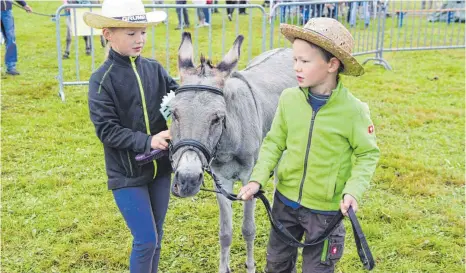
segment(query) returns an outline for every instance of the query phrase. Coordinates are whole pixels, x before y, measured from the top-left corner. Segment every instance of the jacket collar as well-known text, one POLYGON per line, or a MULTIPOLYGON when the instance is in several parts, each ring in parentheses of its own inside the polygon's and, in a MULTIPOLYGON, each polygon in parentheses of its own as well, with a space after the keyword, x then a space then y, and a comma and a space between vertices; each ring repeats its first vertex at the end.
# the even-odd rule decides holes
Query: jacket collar
MULTIPOLYGON (((346 88, 344 87, 342 82, 340 80, 335 88, 335 89, 332 90, 332 95, 331 93, 330 97, 325 105, 328 105, 332 103, 337 100, 337 99, 341 94, 345 92, 346 88)), ((299 88, 304 95, 304 98, 307 102, 309 98, 309 88, 303 88, 299 87, 299 88)))
POLYGON ((134 61, 137 65, 139 63, 140 57, 141 56, 134 57, 124 56, 120 54, 111 48, 110 47, 109 56, 108 58, 112 61, 118 64, 125 66, 131 66, 131 59, 134 59, 134 61))
MULTIPOLYGON (((328 101, 326 104, 328 105, 330 103, 336 100, 337 97, 342 93, 345 88, 343 85, 341 79, 337 84, 336 88, 332 90, 332 92, 328 101)), ((299 87, 299 88, 303 93, 305 95, 305 99, 308 100, 309 96, 309 88, 303 88, 299 87)))

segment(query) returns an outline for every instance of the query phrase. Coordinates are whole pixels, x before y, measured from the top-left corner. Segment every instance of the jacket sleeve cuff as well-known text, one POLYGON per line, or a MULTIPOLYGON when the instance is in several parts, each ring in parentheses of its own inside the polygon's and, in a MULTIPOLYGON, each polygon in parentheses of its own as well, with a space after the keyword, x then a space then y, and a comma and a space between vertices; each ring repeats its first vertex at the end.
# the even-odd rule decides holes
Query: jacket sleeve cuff
POLYGON ((259 172, 253 172, 249 180, 252 181, 259 183, 261 186, 261 188, 263 188, 268 180, 269 178, 269 174, 267 174, 259 172))
MULTIPOLYGON (((149 135, 141 132, 134 132, 135 136, 134 135, 135 142, 133 148, 134 152, 139 153, 145 153, 146 151, 148 138, 150 137, 149 135)), ((150 144, 149 147, 150 149, 150 144)))
POLYGON ((343 190, 341 198, 343 199, 344 195, 347 194, 351 195, 359 204, 362 197, 363 189, 358 189, 354 187, 347 187, 343 190))
POLYGON ((151 144, 152 136, 148 136, 146 142, 144 152, 145 154, 149 154, 151 150, 151 144))

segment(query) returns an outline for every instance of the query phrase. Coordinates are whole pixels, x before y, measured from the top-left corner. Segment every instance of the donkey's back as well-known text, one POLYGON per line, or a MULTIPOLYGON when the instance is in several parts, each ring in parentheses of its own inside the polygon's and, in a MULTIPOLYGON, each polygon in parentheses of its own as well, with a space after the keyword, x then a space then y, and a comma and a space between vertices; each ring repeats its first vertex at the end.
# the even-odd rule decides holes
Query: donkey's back
POLYGON ((247 86, 248 91, 254 96, 255 107, 259 116, 262 129, 262 138, 269 131, 273 117, 275 113, 280 95, 284 89, 292 87, 297 85, 296 75, 293 69, 293 63, 292 50, 288 48, 280 48, 264 52, 252 60, 244 70, 238 71, 233 73, 228 81, 243 81, 247 86))

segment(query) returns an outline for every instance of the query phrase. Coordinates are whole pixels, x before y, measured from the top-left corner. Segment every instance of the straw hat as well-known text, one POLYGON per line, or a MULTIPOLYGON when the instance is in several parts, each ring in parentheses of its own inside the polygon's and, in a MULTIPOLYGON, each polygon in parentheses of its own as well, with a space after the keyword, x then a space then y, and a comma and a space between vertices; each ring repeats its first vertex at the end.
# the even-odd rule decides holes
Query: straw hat
POLYGON ((165 20, 168 15, 162 11, 155 11, 146 13, 144 6, 141 0, 104 0, 102 7, 101 14, 86 12, 83 16, 85 23, 91 27, 99 29, 106 27, 145 27, 153 25, 165 20))
POLYGON ((296 38, 305 40, 322 48, 331 53, 343 63, 344 67, 342 74, 354 76, 359 76, 364 74, 364 69, 352 55, 351 55, 354 43, 352 35, 341 23, 334 19, 330 18, 313 18, 308 21, 304 27, 300 27, 287 24, 281 24, 280 27, 281 32, 289 41, 293 42, 296 38))

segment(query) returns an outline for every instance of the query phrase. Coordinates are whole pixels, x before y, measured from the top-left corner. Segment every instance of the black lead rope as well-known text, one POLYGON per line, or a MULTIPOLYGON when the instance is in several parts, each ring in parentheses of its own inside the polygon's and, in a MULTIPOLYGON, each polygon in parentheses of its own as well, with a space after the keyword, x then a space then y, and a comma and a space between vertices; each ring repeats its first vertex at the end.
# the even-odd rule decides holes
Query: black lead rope
MULTIPOLYGON (((319 237, 312 241, 307 243, 302 243, 289 233, 287 229, 278 221, 273 218, 271 211, 271 207, 268 199, 264 196, 262 191, 260 191, 253 197, 261 199, 265 207, 268 217, 273 229, 279 236, 282 241, 291 246, 299 248, 317 245, 323 242, 332 234, 344 217, 340 210, 338 214, 334 216, 329 224, 322 234, 319 237)), ((366 239, 361 228, 357 218, 351 206, 348 208, 348 214, 352 227, 357 248, 360 259, 366 269, 371 270, 374 268, 375 264, 374 260, 366 239)))
MULTIPOLYGON (((299 248, 317 245, 323 242, 332 234, 344 217, 340 210, 335 216, 334 216, 322 234, 311 242, 303 243, 299 241, 293 236, 289 232, 280 221, 274 219, 272 213, 272 209, 268 200, 265 196, 263 190, 259 190, 254 196, 254 198, 260 199, 264 205, 270 222, 272 227, 282 241, 288 245, 299 248)), ((352 227, 359 257, 365 268, 371 271, 376 265, 366 239, 352 207, 349 207, 348 214, 352 227)), ((212 158, 210 153, 203 144, 195 140, 187 139, 188 140, 183 140, 170 148, 170 160, 172 154, 177 150, 184 146, 190 146, 194 147, 204 154, 205 158, 210 162, 212 158)), ((215 184, 217 190, 201 189, 202 190, 221 194, 231 201, 238 201, 242 200, 235 195, 226 191, 220 184, 216 175, 212 172, 209 164, 204 169, 212 178, 215 184)), ((153 160, 167 155, 169 151, 163 150, 155 150, 146 155, 142 154, 137 156, 136 159, 141 165, 152 161, 153 160)))
MULTIPOLYGON (((253 197, 260 199, 264 205, 270 222, 272 227, 282 241, 288 245, 299 248, 318 245, 326 240, 334 231, 338 226, 344 217, 340 210, 338 212, 332 219, 322 234, 311 242, 303 243, 299 241, 292 235, 289 232, 280 221, 274 219, 272 213, 272 209, 268 200, 265 196, 263 190, 259 190, 253 197)), ((375 264, 374 260, 366 239, 356 216, 351 206, 348 208, 348 215, 351 223, 358 252, 361 261, 366 269, 371 270, 374 268, 375 264)), ((207 167, 206 172, 212 176, 218 191, 214 191, 214 192, 220 193, 228 199, 232 201, 243 200, 236 197, 237 196, 224 190, 213 172, 207 167)))

